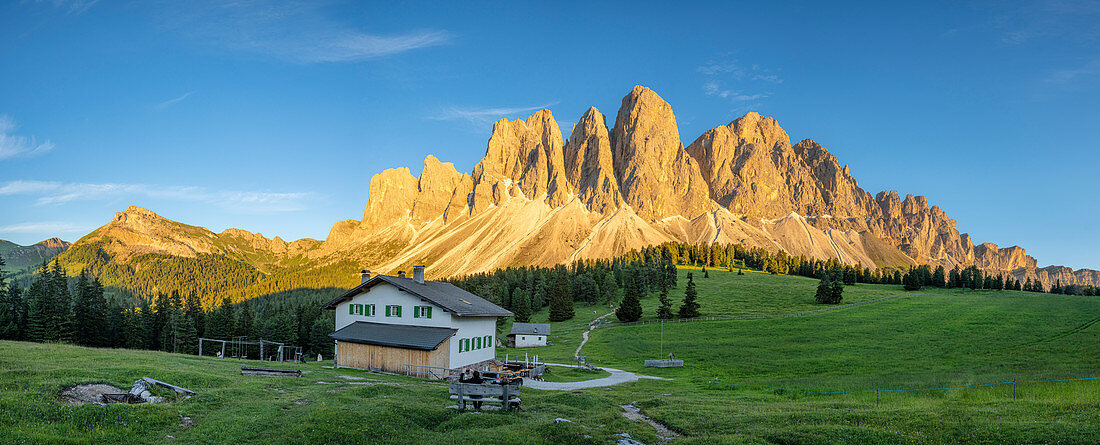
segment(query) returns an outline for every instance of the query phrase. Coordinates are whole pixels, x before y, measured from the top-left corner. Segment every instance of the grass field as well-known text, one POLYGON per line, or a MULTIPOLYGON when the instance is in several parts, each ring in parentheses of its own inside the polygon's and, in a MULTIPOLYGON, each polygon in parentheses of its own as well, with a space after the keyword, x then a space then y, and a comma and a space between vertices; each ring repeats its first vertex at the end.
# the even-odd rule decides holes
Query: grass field
MULTIPOLYGON (((810 315, 777 317, 821 308, 811 301, 816 281, 798 277, 712 271, 709 279, 696 279, 704 316, 778 316, 772 318, 663 324, 664 350, 686 361, 685 368, 657 369, 642 367, 643 359, 660 357, 662 324, 605 325, 593 331, 582 353, 601 365, 675 379, 559 393, 523 389, 525 413, 461 413, 450 409, 445 387, 437 383, 306 364, 302 379, 240 377, 241 362, 153 352, 104 350, 0 341, 0 443, 98 442, 303 443, 613 443, 621 431, 650 445, 659 442, 651 426, 624 420, 620 406, 636 401, 645 414, 684 435, 675 443, 1100 443, 1100 380, 1018 384, 1013 395, 1013 385, 930 391, 872 391, 971 385, 1016 380, 1100 377, 1100 298, 1012 292, 929 289, 906 293, 900 286, 860 285, 846 287, 844 304, 900 294, 897 298, 810 315), (62 388, 77 383, 106 382, 125 388, 144 375, 195 389, 199 394, 190 400, 157 406, 69 406, 56 399, 62 388), (182 426, 180 415, 193 418, 193 427, 182 426), (552 423, 559 416, 574 423, 552 423)), ((610 309, 578 305, 576 319, 553 324, 552 347, 519 350, 553 361, 568 361, 589 321, 610 309)), ((572 381, 596 378, 565 367, 550 378, 572 381)), ((647 318, 653 318, 656 296, 641 300, 647 318)), ((682 270, 673 300, 678 306, 688 270, 682 270)), ((502 357, 516 351, 497 349, 502 357)))

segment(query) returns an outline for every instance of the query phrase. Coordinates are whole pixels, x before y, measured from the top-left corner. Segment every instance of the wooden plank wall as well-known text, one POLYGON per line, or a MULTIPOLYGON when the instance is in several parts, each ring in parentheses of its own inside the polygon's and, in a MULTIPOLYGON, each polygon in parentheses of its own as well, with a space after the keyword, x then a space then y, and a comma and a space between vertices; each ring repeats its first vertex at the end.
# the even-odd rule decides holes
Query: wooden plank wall
POLYGON ((449 364, 450 338, 431 351, 416 350, 338 341, 337 346, 337 363, 342 367, 377 370, 388 372, 401 373, 405 372, 405 364, 440 367, 447 368, 449 364))

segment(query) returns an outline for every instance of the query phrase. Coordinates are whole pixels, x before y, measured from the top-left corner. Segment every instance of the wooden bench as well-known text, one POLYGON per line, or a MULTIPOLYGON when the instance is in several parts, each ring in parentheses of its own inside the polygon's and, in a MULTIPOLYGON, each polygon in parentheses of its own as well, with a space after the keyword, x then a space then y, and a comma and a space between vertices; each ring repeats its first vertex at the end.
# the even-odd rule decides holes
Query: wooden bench
POLYGON ((520 385, 518 382, 505 385, 495 384, 483 384, 471 383, 451 382, 449 385, 450 398, 453 400, 458 400, 460 408, 465 411, 467 402, 485 402, 500 403, 505 410, 511 409, 512 405, 518 406, 520 402, 518 395, 520 385), (479 396, 482 398, 475 398, 470 396, 479 396))

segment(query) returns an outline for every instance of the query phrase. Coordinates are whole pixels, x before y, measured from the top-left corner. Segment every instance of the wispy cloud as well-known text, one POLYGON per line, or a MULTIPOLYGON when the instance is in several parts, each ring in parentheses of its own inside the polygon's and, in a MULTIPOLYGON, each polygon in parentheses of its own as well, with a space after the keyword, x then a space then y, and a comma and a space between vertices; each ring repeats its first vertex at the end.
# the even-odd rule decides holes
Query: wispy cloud
POLYGON ((26 222, 3 226, 0 226, 0 234, 50 233, 55 234, 85 233, 91 230, 92 226, 77 224, 67 222, 49 221, 44 222, 26 222))
POLYGON ((96 183, 81 183, 19 180, 0 185, 0 196, 11 196, 18 195, 35 197, 35 205, 42 206, 60 205, 76 201, 107 200, 123 198, 144 197, 168 200, 205 203, 225 209, 245 213, 273 213, 299 211, 307 209, 307 202, 313 197, 311 193, 296 192, 221 191, 193 186, 169 186, 142 184, 96 183))
POLYGON ((154 108, 163 109, 169 107, 185 100, 191 96, 195 91, 190 91, 178 97, 171 99, 165 101, 155 105, 154 108))
POLYGON ((23 157, 32 156, 44 153, 54 148, 54 144, 48 140, 39 144, 34 136, 23 136, 11 134, 19 127, 10 116, 4 115, 0 115, 0 160, 16 157, 23 157))
POLYGON ((412 30, 395 34, 377 34, 358 29, 326 15, 318 2, 276 2, 264 0, 244 0, 233 2, 207 1, 170 3, 163 13, 163 23, 166 28, 192 36, 208 44, 269 55, 292 62, 306 64, 368 60, 422 48, 449 44, 453 35, 447 31, 432 29, 412 30))
POLYGON ((704 94, 712 96, 716 96, 738 102, 747 101, 753 101, 768 97, 766 94, 745 94, 741 91, 722 89, 720 85, 717 81, 708 81, 703 84, 704 94))
POLYGON ((530 107, 464 107, 452 106, 443 108, 426 118, 436 120, 453 120, 464 121, 478 128, 485 128, 501 118, 513 116, 519 114, 523 114, 547 108, 558 102, 554 102, 543 105, 530 107))
POLYGON ((1091 61, 1077 68, 1056 70, 1051 73, 1046 79, 1047 82, 1053 84, 1068 84, 1079 80, 1095 78, 1100 76, 1100 58, 1091 61))
POLYGON ((68 14, 77 15, 83 14, 98 2, 98 0, 36 0, 36 3, 41 4, 49 4, 56 8, 63 10, 68 14))
POLYGON ((702 88, 705 95, 717 97, 741 104, 743 108, 754 106, 756 101, 769 97, 770 93, 756 92, 745 92, 750 89, 757 90, 780 84, 784 81, 778 74, 757 64, 744 65, 733 59, 718 59, 711 60, 697 68, 697 72, 703 74, 704 80, 702 88), (725 87, 728 82, 741 87, 737 88, 725 87))

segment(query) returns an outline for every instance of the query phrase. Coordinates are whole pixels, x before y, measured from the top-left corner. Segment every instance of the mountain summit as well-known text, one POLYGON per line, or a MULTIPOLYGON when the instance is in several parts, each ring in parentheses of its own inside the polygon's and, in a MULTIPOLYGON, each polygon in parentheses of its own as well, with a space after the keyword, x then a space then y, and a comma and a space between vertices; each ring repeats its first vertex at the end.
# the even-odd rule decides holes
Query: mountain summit
POLYGON ((70 251, 89 244, 117 262, 141 253, 179 256, 222 255, 262 271, 319 268, 338 265, 388 272, 426 263, 435 276, 475 273, 510 266, 559 264, 581 259, 608 258, 645 246, 671 241, 698 243, 734 243, 866 267, 926 264, 948 268, 975 265, 987 271, 1051 283, 1100 285, 1100 272, 1056 267, 1036 268, 1036 261, 1020 247, 1001 248, 987 242, 976 247, 968 235, 958 232, 955 221, 924 197, 885 191, 872 195, 861 188, 850 172, 822 144, 808 138, 792 145, 789 136, 776 119, 752 112, 707 131, 684 148, 671 105, 650 89, 637 85, 623 99, 613 127, 608 129, 605 116, 593 107, 580 116, 567 141, 550 110, 541 110, 522 120, 501 119, 494 124, 484 156, 469 175, 429 155, 418 178, 406 167, 387 169, 372 178, 363 219, 336 222, 325 241, 301 240, 290 243, 235 229, 215 234, 203 228, 172 222, 136 206, 116 215, 115 220, 79 240, 70 251))

